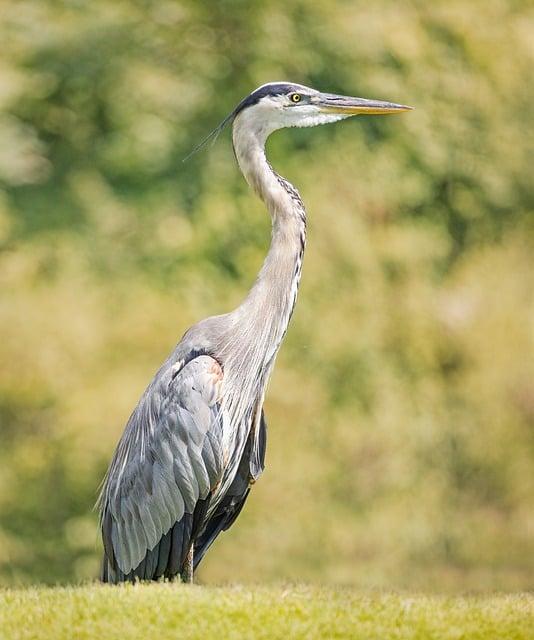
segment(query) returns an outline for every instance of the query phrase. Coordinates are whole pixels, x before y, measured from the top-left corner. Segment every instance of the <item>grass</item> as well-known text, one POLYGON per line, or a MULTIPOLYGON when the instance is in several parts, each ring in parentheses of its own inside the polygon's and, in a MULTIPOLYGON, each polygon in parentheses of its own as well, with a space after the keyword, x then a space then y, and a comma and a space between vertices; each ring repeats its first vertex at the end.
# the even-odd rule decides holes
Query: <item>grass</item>
POLYGON ((201 639, 233 640, 239 638, 276 640, 347 638, 355 640, 422 639, 534 639, 534 596, 527 594, 494 595, 455 597, 377 593, 366 594, 349 590, 302 586, 280 587, 189 587, 171 584, 155 584, 117 587, 94 585, 76 587, 34 588, 0 591, 0 636, 1 640, 51 639, 55 640, 124 639, 132 640, 149 638, 186 640, 201 639))

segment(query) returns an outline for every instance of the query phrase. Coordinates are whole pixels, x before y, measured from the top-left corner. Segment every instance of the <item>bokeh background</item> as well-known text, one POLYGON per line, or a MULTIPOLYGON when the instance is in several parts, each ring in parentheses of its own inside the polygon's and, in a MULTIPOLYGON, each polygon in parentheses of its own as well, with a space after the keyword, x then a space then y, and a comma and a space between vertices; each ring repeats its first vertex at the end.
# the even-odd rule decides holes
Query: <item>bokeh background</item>
POLYGON ((265 402, 270 434, 266 470, 236 526, 217 541, 198 574, 203 582, 298 580, 349 585, 437 590, 522 589, 534 586, 534 259, 533 124, 534 12, 527 0, 345 1, 107 1, 2 0, 0 24, 0 583, 73 582, 97 576, 100 551, 94 504, 101 479, 127 417, 153 373, 187 327, 202 317, 232 309, 251 284, 269 244, 269 220, 262 205, 250 194, 235 164, 227 131, 214 146, 183 164, 182 159, 250 90, 267 81, 287 79, 326 90, 412 104, 417 111, 397 118, 360 118, 327 127, 279 132, 268 143, 273 165, 299 187, 309 212, 309 241, 299 302, 265 402))

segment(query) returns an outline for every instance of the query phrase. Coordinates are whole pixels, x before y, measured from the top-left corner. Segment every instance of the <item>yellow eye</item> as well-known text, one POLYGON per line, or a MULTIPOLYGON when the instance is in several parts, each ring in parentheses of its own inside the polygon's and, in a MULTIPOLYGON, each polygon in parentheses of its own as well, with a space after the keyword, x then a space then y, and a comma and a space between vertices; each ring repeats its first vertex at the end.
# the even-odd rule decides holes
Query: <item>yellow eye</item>
POLYGON ((301 101, 302 97, 301 95, 297 93, 294 93, 290 95, 290 99, 293 103, 297 103, 301 101))

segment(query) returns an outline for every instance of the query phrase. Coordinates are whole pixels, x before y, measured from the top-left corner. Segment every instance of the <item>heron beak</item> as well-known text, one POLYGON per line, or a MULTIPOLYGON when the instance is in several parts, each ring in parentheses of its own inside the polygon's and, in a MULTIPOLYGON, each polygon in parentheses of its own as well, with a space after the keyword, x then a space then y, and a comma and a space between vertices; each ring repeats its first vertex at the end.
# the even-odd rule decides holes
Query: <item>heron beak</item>
POLYGON ((334 113, 350 115, 357 115, 361 114, 376 115, 394 114, 409 111, 413 109, 412 107, 378 100, 370 100, 362 98, 337 95, 333 94, 322 94, 319 99, 318 105, 323 113, 334 113))

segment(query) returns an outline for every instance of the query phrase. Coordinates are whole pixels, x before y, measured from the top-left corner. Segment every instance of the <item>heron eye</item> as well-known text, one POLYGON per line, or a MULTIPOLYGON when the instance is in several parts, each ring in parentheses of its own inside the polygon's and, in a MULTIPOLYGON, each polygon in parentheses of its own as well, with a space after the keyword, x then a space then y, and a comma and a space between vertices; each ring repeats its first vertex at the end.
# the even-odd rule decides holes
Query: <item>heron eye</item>
POLYGON ((301 101, 302 97, 301 95, 297 93, 294 93, 290 95, 290 99, 293 103, 297 103, 301 101))

